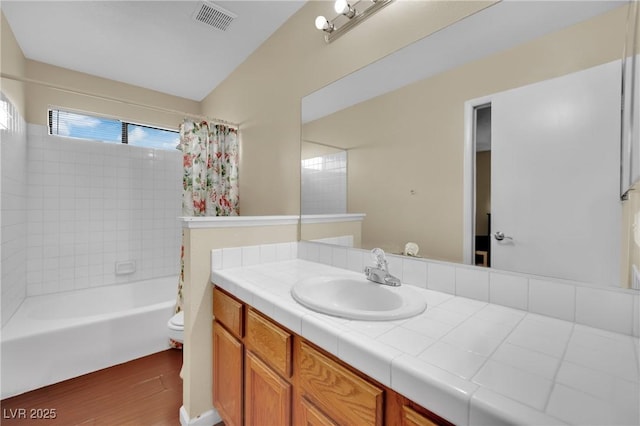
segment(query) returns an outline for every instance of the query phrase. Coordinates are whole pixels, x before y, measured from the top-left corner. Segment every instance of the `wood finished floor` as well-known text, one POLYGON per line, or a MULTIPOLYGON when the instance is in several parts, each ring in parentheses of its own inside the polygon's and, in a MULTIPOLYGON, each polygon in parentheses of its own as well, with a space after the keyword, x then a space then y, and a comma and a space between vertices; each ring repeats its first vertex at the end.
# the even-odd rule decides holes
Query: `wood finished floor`
POLYGON ((171 349, 162 352, 52 385, 0 401, 1 413, 0 423, 4 426, 33 425, 51 426, 56 425, 70 426, 75 425, 118 426, 122 425, 143 426, 180 425, 179 410, 182 404, 182 381, 179 375, 182 363, 182 351, 171 349), (55 419, 33 419, 28 417, 46 414, 46 410, 55 409, 55 419), (19 418, 23 412, 27 418, 19 418))

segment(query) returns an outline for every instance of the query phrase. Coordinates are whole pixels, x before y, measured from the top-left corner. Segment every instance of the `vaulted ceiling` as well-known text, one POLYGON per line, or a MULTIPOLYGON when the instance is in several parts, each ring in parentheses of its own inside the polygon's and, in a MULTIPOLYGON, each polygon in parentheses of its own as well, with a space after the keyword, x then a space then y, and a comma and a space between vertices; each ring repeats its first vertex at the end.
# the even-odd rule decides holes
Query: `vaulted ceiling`
POLYGON ((201 102, 206 96, 304 4, 305 0, 267 1, 225 1, 207 2, 208 10, 221 19, 210 19, 208 24, 194 18, 206 2, 189 0, 51 1, 2 0, 0 6, 26 58, 37 61, 126 83, 201 102), (229 19, 228 28, 220 30, 229 19))

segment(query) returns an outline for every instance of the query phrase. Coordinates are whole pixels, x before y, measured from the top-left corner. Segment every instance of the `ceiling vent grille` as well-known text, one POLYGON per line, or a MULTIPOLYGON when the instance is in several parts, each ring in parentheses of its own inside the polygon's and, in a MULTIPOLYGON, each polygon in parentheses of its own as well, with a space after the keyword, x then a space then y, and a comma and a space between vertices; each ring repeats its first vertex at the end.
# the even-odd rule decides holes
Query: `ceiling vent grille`
POLYGON ((237 18, 237 15, 211 2, 202 2, 195 12, 193 18, 197 21, 225 32, 234 19, 237 18))

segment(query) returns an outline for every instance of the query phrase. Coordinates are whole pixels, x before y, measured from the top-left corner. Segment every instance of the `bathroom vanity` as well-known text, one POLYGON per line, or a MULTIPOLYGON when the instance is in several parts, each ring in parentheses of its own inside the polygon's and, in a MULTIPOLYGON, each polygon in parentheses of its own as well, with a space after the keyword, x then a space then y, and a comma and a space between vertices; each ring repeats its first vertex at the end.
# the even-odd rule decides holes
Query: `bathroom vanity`
POLYGON ((213 390, 214 403, 226 425, 258 425, 267 423, 277 425, 303 424, 308 425, 336 425, 340 424, 367 425, 452 425, 445 420, 357 370, 315 345, 310 341, 285 328, 251 306, 242 302, 220 288, 214 287, 213 360, 214 383, 213 390))
POLYGON ((427 303, 427 310, 410 318, 380 321, 351 320, 318 313, 297 303, 291 295, 291 289, 299 282, 316 276, 361 277, 360 273, 297 258, 260 264, 222 266, 225 262, 214 259, 211 280, 214 284, 213 357, 213 403, 226 425, 279 424, 339 425, 356 424, 393 425, 610 424, 640 424, 638 402, 640 393, 639 362, 640 341, 635 337, 468 298, 411 286, 427 303))

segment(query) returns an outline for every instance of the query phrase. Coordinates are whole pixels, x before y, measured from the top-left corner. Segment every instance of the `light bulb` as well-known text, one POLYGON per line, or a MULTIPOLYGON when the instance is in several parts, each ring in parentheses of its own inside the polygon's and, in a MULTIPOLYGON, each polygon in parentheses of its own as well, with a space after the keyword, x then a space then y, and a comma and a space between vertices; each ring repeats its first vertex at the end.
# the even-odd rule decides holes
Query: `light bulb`
POLYGON ((354 17, 356 13, 355 9, 349 4, 347 0, 337 0, 334 4, 334 8, 336 12, 345 16, 350 19, 354 17))
POLYGON ((323 16, 318 16, 315 21, 315 25, 318 30, 321 30, 330 33, 334 30, 334 25, 330 22, 323 16))
POLYGON ((336 13, 341 14, 347 13, 349 10, 349 5, 346 0, 336 0, 335 4, 334 5, 334 9, 336 13))
POLYGON ((315 27, 319 30, 324 30, 328 28, 328 23, 327 19, 323 16, 318 16, 315 21, 315 27))

